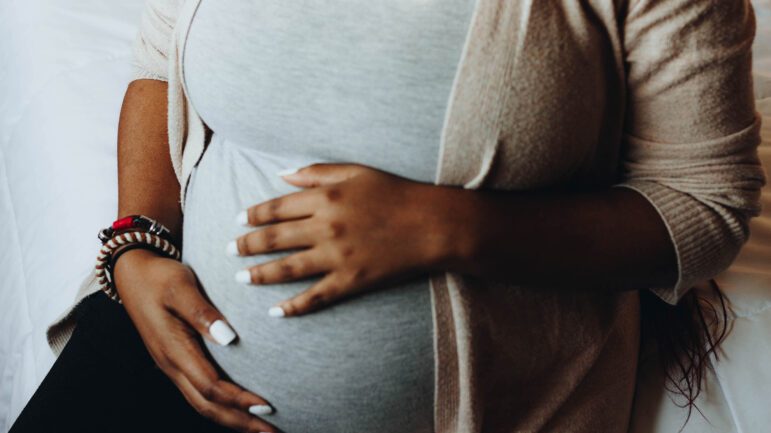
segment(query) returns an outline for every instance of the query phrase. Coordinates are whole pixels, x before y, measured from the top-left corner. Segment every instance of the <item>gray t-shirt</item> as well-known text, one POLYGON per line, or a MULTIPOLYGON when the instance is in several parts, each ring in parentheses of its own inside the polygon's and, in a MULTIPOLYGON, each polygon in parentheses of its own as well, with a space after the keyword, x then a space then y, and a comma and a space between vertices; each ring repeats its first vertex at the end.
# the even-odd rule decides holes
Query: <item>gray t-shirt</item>
POLYGON ((280 257, 287 253, 232 258, 223 253, 227 242, 254 229, 236 226, 233 216, 247 207, 297 190, 275 174, 279 170, 320 162, 347 162, 363 164, 419 181, 430 182, 434 179, 445 111, 474 6, 474 0, 394 0, 386 2, 202 0, 184 46, 183 75, 191 103, 215 135, 190 179, 183 230, 184 262, 192 267, 209 297, 233 325, 240 337, 238 343, 224 348, 206 342, 211 354, 233 381, 266 398, 277 410, 265 419, 287 432, 335 431, 432 432, 434 389, 433 331, 428 280, 426 276, 360 295, 301 318, 271 319, 266 312, 270 306, 309 287, 316 279, 254 287, 234 282, 235 271, 280 257))

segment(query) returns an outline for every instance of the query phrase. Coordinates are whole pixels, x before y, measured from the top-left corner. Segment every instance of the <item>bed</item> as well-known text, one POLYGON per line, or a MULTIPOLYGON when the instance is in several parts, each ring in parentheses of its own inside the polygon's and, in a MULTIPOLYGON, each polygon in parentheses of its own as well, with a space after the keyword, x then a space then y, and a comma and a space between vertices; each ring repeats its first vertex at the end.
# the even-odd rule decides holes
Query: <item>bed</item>
MULTIPOLYGON (((0 156, 0 330, 0 432, 8 430, 55 360, 45 340, 45 328, 69 305, 92 263, 99 244, 95 234, 106 222, 114 220, 117 203, 116 155, 115 141, 120 105, 128 81, 130 50, 140 18, 143 1, 69 0, 9 0, 0 2, 0 156)), ((771 396, 771 373, 762 362, 771 359, 771 344, 766 336, 771 322, 771 186, 764 192, 765 214, 753 222, 753 239, 736 264, 719 278, 731 302, 734 329, 724 347, 730 356, 722 357, 699 403, 709 422, 695 413, 685 432, 755 432, 771 426, 771 416, 760 404, 771 396)), ((679 430, 685 413, 672 404, 654 379, 657 372, 642 369, 632 430, 669 432, 679 430)), ((763 156, 767 167, 771 167, 771 0, 755 1, 759 25, 755 48, 755 83, 759 109, 765 113, 763 156)))

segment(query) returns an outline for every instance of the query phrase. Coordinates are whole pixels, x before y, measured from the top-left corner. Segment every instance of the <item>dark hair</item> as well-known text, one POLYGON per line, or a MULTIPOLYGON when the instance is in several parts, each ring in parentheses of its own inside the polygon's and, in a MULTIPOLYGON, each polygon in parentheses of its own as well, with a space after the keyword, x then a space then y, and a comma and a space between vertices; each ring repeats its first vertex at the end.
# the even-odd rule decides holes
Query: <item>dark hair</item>
POLYGON ((694 408, 701 413, 695 402, 701 391, 704 378, 708 369, 714 369, 709 356, 714 356, 715 363, 719 360, 718 347, 728 333, 727 322, 728 312, 724 296, 716 282, 710 279, 711 293, 700 293, 692 288, 675 306, 665 303, 650 291, 644 290, 640 292, 642 322, 642 341, 648 344, 652 344, 662 369, 666 375, 665 387, 668 392, 684 397, 684 403, 672 399, 673 403, 682 408, 688 408, 687 417, 680 431, 686 426, 694 408))

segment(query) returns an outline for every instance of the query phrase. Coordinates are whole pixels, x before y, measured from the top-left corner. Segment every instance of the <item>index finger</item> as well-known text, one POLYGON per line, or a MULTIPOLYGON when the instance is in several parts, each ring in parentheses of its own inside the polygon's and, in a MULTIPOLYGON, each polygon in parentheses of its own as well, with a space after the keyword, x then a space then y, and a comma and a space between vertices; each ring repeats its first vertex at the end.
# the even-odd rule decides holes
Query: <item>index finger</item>
POLYGON ((272 407, 262 398, 222 378, 209 360, 198 342, 191 339, 188 343, 171 351, 167 355, 168 359, 176 368, 196 389, 206 400, 217 403, 224 406, 228 406, 244 410, 256 415, 266 415, 273 412, 272 407))
POLYGON ((236 220, 239 224, 249 226, 258 226, 279 221, 303 218, 312 216, 315 210, 323 203, 316 188, 292 193, 257 204, 248 208, 237 215, 236 220))
POLYGON ((275 432, 275 428, 260 418, 250 416, 245 412, 233 409, 205 399, 189 381, 184 375, 178 375, 174 381, 190 405, 194 408, 202 415, 221 425, 241 431, 248 432, 275 432))

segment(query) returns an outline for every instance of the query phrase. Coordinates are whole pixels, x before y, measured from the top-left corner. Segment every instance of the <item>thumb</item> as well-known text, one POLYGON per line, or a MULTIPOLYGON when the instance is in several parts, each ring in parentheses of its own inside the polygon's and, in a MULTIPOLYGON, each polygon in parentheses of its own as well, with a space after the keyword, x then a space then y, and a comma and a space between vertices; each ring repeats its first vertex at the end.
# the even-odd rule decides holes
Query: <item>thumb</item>
POLYGON ((342 182, 358 175, 368 168, 357 164, 335 164, 319 163, 297 169, 291 169, 282 171, 277 174, 287 182, 298 187, 309 188, 323 186, 342 182))

